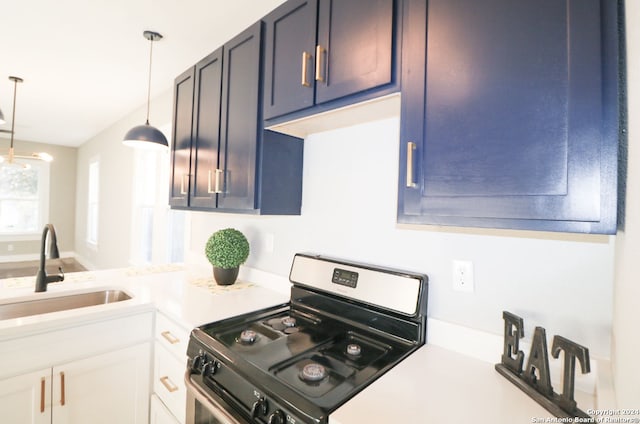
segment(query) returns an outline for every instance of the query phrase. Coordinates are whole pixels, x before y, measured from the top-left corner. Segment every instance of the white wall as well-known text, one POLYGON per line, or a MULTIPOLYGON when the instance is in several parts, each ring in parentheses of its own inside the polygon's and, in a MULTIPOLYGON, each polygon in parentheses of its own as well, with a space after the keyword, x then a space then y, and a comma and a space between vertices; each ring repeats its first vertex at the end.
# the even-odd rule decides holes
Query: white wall
POLYGON ((396 223, 399 123, 397 118, 308 136, 305 142, 302 216, 296 217, 259 217, 206 213, 192 213, 192 255, 204 260, 203 252, 207 237, 217 229, 232 226, 245 231, 253 250, 246 265, 287 277, 293 253, 307 251, 422 272, 430 276, 429 316, 500 334, 503 327, 501 315, 505 309, 525 317, 525 333, 530 336, 535 325, 545 326, 549 335, 560 334, 587 346, 594 356, 609 357, 612 308, 612 282, 614 245, 612 237, 492 230, 426 227, 400 227, 396 223), (473 295, 452 291, 452 259, 470 260, 474 262, 476 291, 473 295), (269 237, 273 238, 273 252, 268 252, 269 237))
POLYGON ((627 220, 624 231, 618 233, 616 247, 616 275, 614 289, 614 303, 612 360, 618 405, 622 408, 637 408, 640 404, 640 337, 638 305, 640 305, 640 272, 637 264, 640 258, 640 171, 637 165, 640 160, 640 3, 636 1, 626 1, 627 26, 627 35, 628 117, 629 121, 628 136, 629 154, 626 202, 626 214, 627 220))
MULTIPOLYGON (((79 261, 89 268, 98 269, 129 266, 130 256, 130 239, 132 218, 134 163, 134 150, 121 144, 126 132, 133 127, 145 123, 146 105, 124 118, 82 145, 78 150, 76 208, 75 247, 79 261), (94 249, 86 243, 87 228, 87 212, 88 170, 89 162, 95 157, 99 158, 100 167, 98 247, 94 249)), ((171 120, 172 106, 172 90, 169 91, 151 101, 150 123, 158 128, 169 124, 171 120)))

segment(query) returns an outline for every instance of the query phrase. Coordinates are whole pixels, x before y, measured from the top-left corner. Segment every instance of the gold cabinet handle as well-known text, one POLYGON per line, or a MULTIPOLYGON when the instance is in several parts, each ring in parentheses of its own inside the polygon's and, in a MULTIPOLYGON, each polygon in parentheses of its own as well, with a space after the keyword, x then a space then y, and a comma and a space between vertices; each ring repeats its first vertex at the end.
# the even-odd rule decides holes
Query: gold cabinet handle
POLYGON ((407 142, 407 153, 406 176, 406 187, 411 188, 416 188, 417 186, 414 177, 414 153, 417 147, 416 143, 412 142, 407 142))
POLYGON ((47 378, 43 377, 41 379, 41 387, 40 408, 40 412, 43 413, 44 413, 45 409, 45 383, 46 379, 47 378))
POLYGON ((327 50, 318 44, 316 47, 316 60, 315 77, 316 81, 325 82, 325 77, 323 74, 324 69, 323 66, 323 57, 327 50))
POLYGON ((215 184, 215 193, 219 193, 217 194, 223 193, 224 181, 225 175, 225 171, 221 169, 216 169, 215 171, 216 175, 215 184))
POLYGON ((61 388, 61 397, 60 402, 61 406, 64 406, 65 404, 65 376, 64 372, 60 372, 61 388))
POLYGON ((179 389, 176 385, 171 382, 168 376, 164 376, 159 379, 159 380, 170 393, 175 392, 179 389))
POLYGON ((215 169, 215 171, 209 170, 208 173, 208 188, 207 190, 208 194, 217 194, 222 193, 222 183, 224 171, 219 169, 215 169), (215 180, 213 183, 214 178, 212 173, 215 172, 215 180))
MULTIPOLYGON (((217 193, 213 190, 212 189, 212 177, 213 173, 212 170, 209 170, 208 173, 208 186, 207 193, 210 194, 214 194, 217 193)), ((163 334, 164 336, 164 333, 163 334)))
POLYGON ((310 87, 311 85, 309 81, 307 80, 308 68, 308 63, 311 58, 311 56, 308 52, 304 51, 302 53, 301 81, 301 85, 306 87, 310 87))
POLYGON ((165 331, 160 334, 171 344, 176 344, 180 342, 180 340, 174 336, 172 334, 170 331, 165 331))
POLYGON ((187 193, 185 186, 186 186, 185 181, 185 179, 189 177, 189 175, 187 174, 183 174, 181 179, 181 183, 180 194, 186 195, 187 193))

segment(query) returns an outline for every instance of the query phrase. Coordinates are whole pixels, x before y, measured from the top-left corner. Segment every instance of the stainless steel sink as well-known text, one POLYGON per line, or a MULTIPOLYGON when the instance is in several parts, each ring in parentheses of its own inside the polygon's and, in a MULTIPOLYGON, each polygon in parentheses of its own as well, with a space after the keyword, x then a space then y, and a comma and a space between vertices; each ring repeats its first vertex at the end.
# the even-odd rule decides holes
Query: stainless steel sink
POLYGON ((0 320, 43 314, 47 313, 112 303, 127 300, 132 298, 126 292, 119 290, 100 290, 98 291, 65 295, 40 299, 30 299, 8 303, 0 303, 0 320))

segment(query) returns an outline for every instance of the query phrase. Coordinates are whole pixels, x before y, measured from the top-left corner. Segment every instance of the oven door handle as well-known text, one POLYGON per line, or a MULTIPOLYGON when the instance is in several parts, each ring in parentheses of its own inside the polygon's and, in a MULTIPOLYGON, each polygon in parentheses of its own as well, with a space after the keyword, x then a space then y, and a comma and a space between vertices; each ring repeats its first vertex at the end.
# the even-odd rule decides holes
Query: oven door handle
POLYGON ((185 374, 184 379, 187 391, 202 405, 212 414, 214 418, 224 423, 233 424, 244 424, 243 422, 239 421, 233 416, 227 412, 223 405, 222 405, 215 399, 211 397, 192 381, 191 376, 192 375, 191 370, 188 369, 185 374))

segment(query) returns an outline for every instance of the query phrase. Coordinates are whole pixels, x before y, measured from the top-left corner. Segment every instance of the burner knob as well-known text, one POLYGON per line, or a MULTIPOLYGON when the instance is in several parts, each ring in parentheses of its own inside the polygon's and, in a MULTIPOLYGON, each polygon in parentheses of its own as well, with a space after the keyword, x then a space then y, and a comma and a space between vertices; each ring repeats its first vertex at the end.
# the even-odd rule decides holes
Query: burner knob
POLYGON ((201 373, 203 365, 204 365, 207 359, 206 355, 205 354, 201 352, 200 354, 193 358, 192 362, 191 363, 191 372, 195 374, 197 374, 201 373))
POLYGON ((284 414, 281 410, 277 410, 269 416, 268 420, 268 424, 285 424, 285 418, 284 414))
POLYGON ((251 414, 252 418, 255 418, 261 415, 264 416, 267 414, 268 408, 268 404, 267 400, 263 397, 260 397, 253 405, 251 410, 251 414))
POLYGON ((202 373, 203 377, 206 377, 214 375, 220 366, 219 361, 218 363, 215 359, 205 363, 202 367, 202 373))

